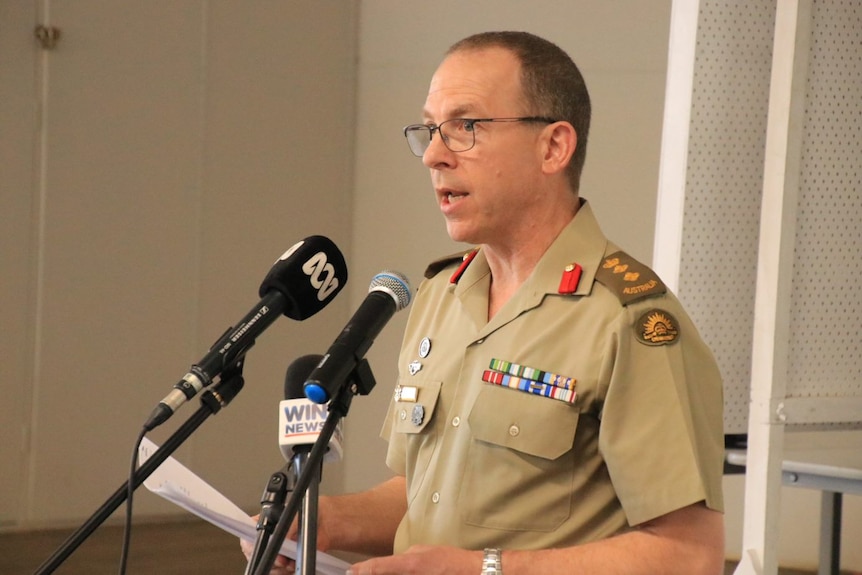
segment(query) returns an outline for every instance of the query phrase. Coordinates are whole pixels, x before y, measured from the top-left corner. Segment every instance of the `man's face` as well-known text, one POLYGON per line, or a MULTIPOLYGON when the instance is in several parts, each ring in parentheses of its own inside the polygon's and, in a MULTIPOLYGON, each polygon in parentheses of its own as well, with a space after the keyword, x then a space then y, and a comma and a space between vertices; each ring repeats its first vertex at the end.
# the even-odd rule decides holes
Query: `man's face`
MULTIPOLYGON (((476 146, 467 151, 455 153, 447 149, 437 132, 423 157, 423 162, 429 169, 440 209, 446 219, 448 233, 453 240, 475 244, 502 245, 515 239, 536 203, 541 165, 540 136, 545 125, 528 123, 480 123, 474 124, 476 146)), ((534 111, 526 109, 520 86, 520 63, 512 53, 499 47, 478 51, 472 50, 453 54, 446 58, 433 76, 423 112, 423 122, 437 124, 453 118, 508 118, 529 115, 534 111)))

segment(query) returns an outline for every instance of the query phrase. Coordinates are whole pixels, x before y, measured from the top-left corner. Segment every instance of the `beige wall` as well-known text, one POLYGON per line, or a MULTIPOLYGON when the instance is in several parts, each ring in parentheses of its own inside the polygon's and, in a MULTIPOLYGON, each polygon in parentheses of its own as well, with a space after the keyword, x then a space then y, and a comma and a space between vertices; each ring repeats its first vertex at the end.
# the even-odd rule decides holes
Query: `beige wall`
MULTIPOLYGON (((48 54, 36 49, 30 35, 38 10, 9 2, 0 3, 0 259, 2 273, 0 349, 0 419, 4 428, 0 449, 0 529, 79 523, 122 482, 134 437, 153 405, 222 332, 255 304, 257 287, 272 261, 291 243, 310 234, 328 234, 344 251, 351 272, 348 287, 332 306, 301 324, 284 319, 272 326, 248 356, 245 390, 231 406, 203 426, 180 454, 183 461, 252 512, 267 477, 282 465, 274 432, 285 367, 298 355, 323 352, 365 295, 372 275, 385 268, 403 270, 417 286, 427 260, 454 250, 433 201, 426 170, 407 150, 399 128, 418 119, 430 76, 448 44, 468 34, 486 29, 526 29, 548 37, 570 52, 581 67, 593 95, 594 117, 582 194, 592 202, 607 234, 643 260, 651 260, 671 0, 420 1, 384 0, 309 2, 156 1, 143 3, 83 0, 73 3, 47 2, 50 20, 63 30, 60 46, 48 54)), ((394 378, 398 343, 406 312, 392 319, 368 355, 379 384, 370 397, 357 397, 347 422, 345 462, 325 468, 327 491, 364 489, 388 475, 383 462, 385 443, 376 437, 394 378)), ((797 527, 796 517, 816 514, 816 493, 790 492, 784 563, 811 564, 816 556, 814 521, 797 527)), ((738 555, 742 493, 739 479, 728 479, 728 554, 738 555)), ((177 512, 173 507, 142 491, 135 512, 141 517, 177 512)), ((849 536, 862 532, 857 502, 848 497, 849 536)), ((192 412, 197 401, 164 427, 170 429, 192 412)))
MULTIPOLYGON (((258 286, 274 260, 299 239, 314 234, 328 235, 349 255, 355 97, 356 8, 339 0, 312 3, 200 1, 46 2, 42 13, 13 1, 0 4, 2 135, 2 353, 0 389, 3 422, 0 524, 12 528, 76 523, 88 515, 124 480, 134 440, 147 414, 215 340, 258 301, 258 286), (42 52, 32 36, 37 20, 60 27, 62 38, 54 51, 42 52)), ((341 327, 351 302, 345 296, 300 325, 284 318, 267 331, 247 357, 245 390, 229 407, 203 425, 183 450, 182 459, 246 507, 256 503, 269 475, 284 464, 276 443, 277 408, 287 364, 299 355, 322 351, 341 327)), ((176 508, 144 492, 135 508, 142 515, 179 512, 176 508)), ((152 437, 160 441, 200 405, 195 399, 152 437)))

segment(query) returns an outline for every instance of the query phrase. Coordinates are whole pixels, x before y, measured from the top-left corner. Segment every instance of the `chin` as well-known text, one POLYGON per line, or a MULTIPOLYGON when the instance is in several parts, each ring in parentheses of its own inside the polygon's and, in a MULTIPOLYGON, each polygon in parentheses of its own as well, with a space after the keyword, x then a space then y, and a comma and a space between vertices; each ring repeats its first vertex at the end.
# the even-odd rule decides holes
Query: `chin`
POLYGON ((479 243, 474 241, 474 234, 456 225, 448 224, 447 227, 447 232, 450 238, 454 241, 464 243, 474 244, 479 243))
POLYGON ((446 224, 447 232, 451 240, 458 242, 477 246, 484 243, 487 238, 486 230, 481 226, 477 226, 471 219, 446 219, 446 224))

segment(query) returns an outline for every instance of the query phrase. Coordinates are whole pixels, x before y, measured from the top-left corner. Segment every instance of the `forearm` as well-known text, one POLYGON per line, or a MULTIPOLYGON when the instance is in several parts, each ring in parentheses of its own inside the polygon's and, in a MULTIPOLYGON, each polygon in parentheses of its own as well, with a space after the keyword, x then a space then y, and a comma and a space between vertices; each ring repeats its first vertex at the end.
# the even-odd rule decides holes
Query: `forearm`
MULTIPOLYGON (((720 575, 723 571, 724 539, 723 515, 700 504, 695 504, 662 516, 626 534, 597 542, 561 549, 527 551, 503 550, 502 570, 505 575, 532 575, 539 573, 546 575, 680 575, 720 575)), ((351 572, 355 575, 403 575, 407 573, 435 575, 473 575, 479 573, 483 553, 451 547, 440 547, 415 545, 402 554, 385 557, 376 557, 354 565, 351 572)))
POLYGON ((366 491, 352 494, 328 497, 325 504, 332 510, 327 515, 336 519, 326 525, 329 541, 329 548, 372 555, 387 555, 392 553, 395 533, 400 522, 406 511, 406 485, 403 477, 395 477, 366 491))
POLYGON ((688 516, 688 519, 669 525, 660 521, 619 536, 588 544, 568 548, 537 551, 503 551, 503 570, 506 575, 518 575, 532 573, 577 573, 581 575, 651 575, 657 573, 672 575, 719 575, 723 572, 724 554, 724 532, 722 514, 698 505, 675 512, 688 516))

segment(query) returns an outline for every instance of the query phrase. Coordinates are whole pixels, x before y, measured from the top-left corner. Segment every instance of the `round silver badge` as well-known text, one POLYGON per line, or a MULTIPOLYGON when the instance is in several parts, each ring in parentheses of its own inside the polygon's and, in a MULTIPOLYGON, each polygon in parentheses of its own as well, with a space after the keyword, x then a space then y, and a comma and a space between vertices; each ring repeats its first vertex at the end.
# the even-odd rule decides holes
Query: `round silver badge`
POLYGON ((419 353, 420 357, 425 358, 429 355, 431 348, 431 342, 429 338, 426 337, 421 340, 419 347, 419 353))

